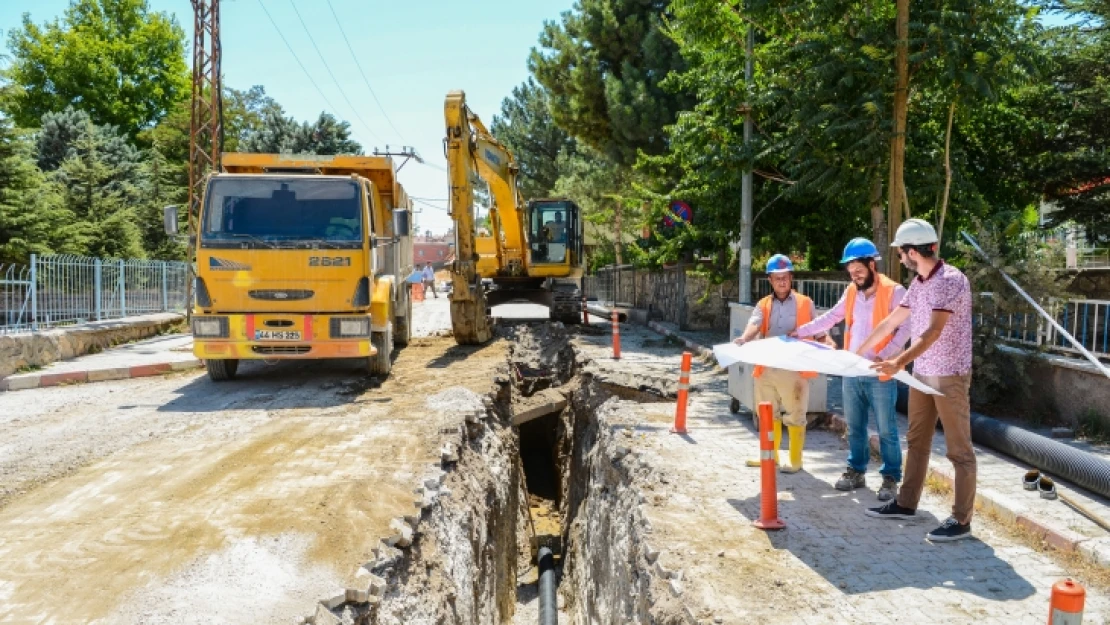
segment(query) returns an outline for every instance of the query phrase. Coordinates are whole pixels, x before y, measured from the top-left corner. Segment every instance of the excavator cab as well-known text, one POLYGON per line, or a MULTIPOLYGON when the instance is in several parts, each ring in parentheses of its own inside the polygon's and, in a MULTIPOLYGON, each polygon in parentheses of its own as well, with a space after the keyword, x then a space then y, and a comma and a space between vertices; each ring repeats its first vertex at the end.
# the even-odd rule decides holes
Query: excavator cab
POLYGON ((531 274, 535 275, 534 270, 544 267, 543 276, 567 277, 582 257, 582 229, 578 207, 573 201, 544 199, 529 201, 527 215, 531 274))

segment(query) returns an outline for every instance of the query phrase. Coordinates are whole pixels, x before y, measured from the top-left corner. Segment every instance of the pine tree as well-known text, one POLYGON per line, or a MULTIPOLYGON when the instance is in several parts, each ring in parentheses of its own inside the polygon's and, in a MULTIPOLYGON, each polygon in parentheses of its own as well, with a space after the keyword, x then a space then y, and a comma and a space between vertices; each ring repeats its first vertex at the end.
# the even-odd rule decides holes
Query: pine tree
POLYGON ((545 90, 530 77, 527 81, 514 88, 511 96, 503 100, 500 114, 494 116, 490 128, 491 133, 512 151, 520 170, 519 178, 521 191, 525 198, 550 197, 560 174, 557 160, 565 153, 573 153, 576 144, 568 133, 554 123, 549 107, 549 98, 545 90))
POLYGON ((42 255, 58 252, 74 251, 81 243, 73 229, 73 214, 64 208, 56 188, 49 183, 35 165, 30 142, 17 134, 8 118, 0 115, 0 263, 26 263, 32 253, 42 255))

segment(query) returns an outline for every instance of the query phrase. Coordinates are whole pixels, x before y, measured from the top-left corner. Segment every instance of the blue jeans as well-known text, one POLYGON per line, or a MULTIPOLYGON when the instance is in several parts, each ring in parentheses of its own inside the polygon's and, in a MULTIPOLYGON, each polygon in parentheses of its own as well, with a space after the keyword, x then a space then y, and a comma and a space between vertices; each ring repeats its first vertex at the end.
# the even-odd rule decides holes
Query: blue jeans
POLYGON ((902 451, 899 443, 896 410, 897 385, 895 381, 882 382, 876 377, 843 377, 843 406, 848 427, 849 453, 847 463, 849 467, 862 473, 866 472, 870 455, 869 439, 867 426, 869 413, 874 414, 879 433, 881 462, 880 473, 897 481, 902 481, 902 451))

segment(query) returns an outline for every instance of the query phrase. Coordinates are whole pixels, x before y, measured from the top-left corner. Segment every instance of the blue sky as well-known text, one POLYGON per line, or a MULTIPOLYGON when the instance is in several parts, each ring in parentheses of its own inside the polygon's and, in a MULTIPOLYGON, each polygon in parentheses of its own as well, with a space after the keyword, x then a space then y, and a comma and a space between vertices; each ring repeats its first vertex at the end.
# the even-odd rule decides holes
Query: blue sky
MULTIPOLYGON (((332 80, 288 0, 263 0, 265 7, 319 87, 323 97, 305 75, 271 23, 258 0, 222 0, 221 7, 224 84, 243 90, 258 83, 298 120, 313 119, 324 109, 350 122, 353 135, 368 152, 375 147, 413 145, 432 167, 409 162, 399 176, 411 196, 438 201, 417 204, 419 228, 439 233, 451 226, 446 211, 447 182, 442 153, 444 96, 451 89, 464 89, 470 106, 489 125, 503 98, 528 77, 526 62, 545 20, 555 20, 573 5, 573 0, 482 0, 470 3, 442 0, 329 0, 390 123, 376 104, 351 55, 326 0, 292 0, 339 84, 332 80), (360 121, 342 95, 340 88, 357 108, 360 121)), ((39 25, 63 14, 69 0, 0 0, 0 28, 6 32, 19 25, 23 12, 39 25)), ((148 0, 152 10, 174 13, 191 45, 192 13, 190 0, 148 0)))

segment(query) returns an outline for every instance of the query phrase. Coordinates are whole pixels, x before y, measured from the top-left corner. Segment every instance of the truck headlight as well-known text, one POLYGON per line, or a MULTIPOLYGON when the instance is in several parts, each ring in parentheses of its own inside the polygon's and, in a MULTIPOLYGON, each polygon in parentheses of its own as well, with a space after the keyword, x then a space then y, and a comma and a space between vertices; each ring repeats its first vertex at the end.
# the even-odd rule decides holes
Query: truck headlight
POLYGON ((358 317, 356 318, 333 318, 330 323, 331 336, 334 338, 342 338, 365 337, 369 336, 370 330, 369 317, 358 317))
POLYGON ((192 329, 194 337, 203 338, 226 338, 229 336, 228 327, 228 318, 222 317, 194 317, 192 321, 192 329))

